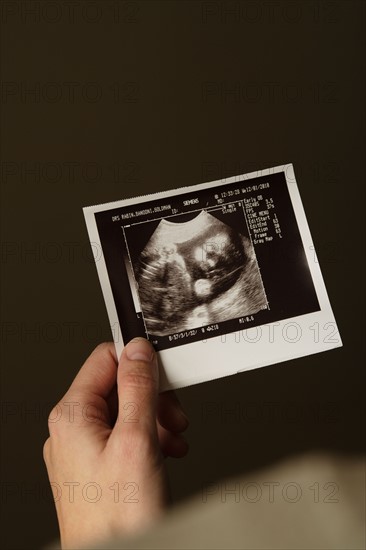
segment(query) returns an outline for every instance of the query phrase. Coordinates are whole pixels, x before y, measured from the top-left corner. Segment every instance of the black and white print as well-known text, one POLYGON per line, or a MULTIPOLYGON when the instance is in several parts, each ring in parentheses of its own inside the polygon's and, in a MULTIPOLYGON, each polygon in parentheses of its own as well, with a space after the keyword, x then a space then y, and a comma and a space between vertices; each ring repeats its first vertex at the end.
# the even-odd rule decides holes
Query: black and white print
POLYGON ((84 212, 92 248, 100 250, 96 264, 108 312, 117 353, 121 353, 125 343, 137 336, 148 338, 158 353, 162 364, 162 389, 175 388, 321 351, 342 345, 321 274, 296 182, 293 166, 289 164, 254 173, 135 198, 85 208, 84 212), (313 338, 323 330, 324 338, 313 338))
MULTIPOLYGON (((229 320, 256 313, 268 305, 253 247, 248 237, 215 216, 215 212, 201 211, 188 221, 182 221, 180 215, 161 220, 133 266, 141 307, 148 333, 152 335, 163 336, 229 320)), ((127 242, 133 239, 130 231, 126 231, 127 242)), ((243 230, 245 226, 244 214, 241 212, 243 230)))

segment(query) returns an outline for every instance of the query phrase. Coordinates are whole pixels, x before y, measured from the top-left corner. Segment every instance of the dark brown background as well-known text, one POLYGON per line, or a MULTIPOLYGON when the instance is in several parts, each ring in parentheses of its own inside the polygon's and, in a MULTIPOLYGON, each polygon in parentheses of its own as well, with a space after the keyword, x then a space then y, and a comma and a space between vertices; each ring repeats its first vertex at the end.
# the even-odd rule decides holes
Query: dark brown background
POLYGON ((42 445, 47 436, 47 412, 60 399, 85 358, 100 340, 110 339, 110 329, 95 267, 90 257, 82 206, 173 188, 290 162, 294 162, 298 183, 330 297, 344 343, 344 348, 178 391, 192 421, 188 434, 191 450, 186 460, 169 462, 174 499, 179 500, 198 491, 205 482, 247 471, 302 450, 321 449, 355 453, 362 452, 362 399, 363 295, 364 275, 360 265, 364 202, 364 68, 363 45, 365 2, 351 1, 200 2, 196 1, 77 2, 71 15, 63 2, 2 2, 2 253, 3 283, 2 306, 3 391, 2 400, 2 502, 5 514, 1 531, 3 548, 36 548, 57 536, 57 525, 42 458, 42 445), (35 88, 35 94, 24 94, 25 88, 35 88), (276 414, 268 414, 270 401, 276 414))

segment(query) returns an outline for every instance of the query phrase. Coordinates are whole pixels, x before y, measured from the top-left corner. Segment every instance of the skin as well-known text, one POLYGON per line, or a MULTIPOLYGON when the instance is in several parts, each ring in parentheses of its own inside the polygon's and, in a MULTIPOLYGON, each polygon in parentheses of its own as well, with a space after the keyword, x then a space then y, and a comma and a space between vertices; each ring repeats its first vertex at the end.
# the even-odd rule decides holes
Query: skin
POLYGON ((49 436, 44 446, 44 458, 54 496, 61 537, 61 544, 63 549, 78 548, 96 543, 109 537, 142 531, 161 516, 169 503, 169 490, 164 457, 183 457, 189 448, 181 433, 188 427, 188 421, 174 392, 158 393, 159 375, 156 354, 148 341, 141 338, 133 339, 124 349, 118 365, 113 343, 102 344, 97 347, 84 364, 65 395, 51 412, 49 419, 49 436))

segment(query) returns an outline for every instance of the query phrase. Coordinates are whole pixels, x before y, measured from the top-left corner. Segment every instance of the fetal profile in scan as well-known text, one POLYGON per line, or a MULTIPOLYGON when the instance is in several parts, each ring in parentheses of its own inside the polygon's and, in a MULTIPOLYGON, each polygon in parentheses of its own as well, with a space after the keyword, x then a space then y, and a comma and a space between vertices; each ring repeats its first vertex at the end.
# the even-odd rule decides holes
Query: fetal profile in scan
POLYGON ((211 214, 203 210, 194 218, 181 224, 162 219, 141 253, 134 266, 135 277, 141 306, 147 330, 152 335, 163 336, 241 317, 253 314, 267 307, 267 301, 253 247, 248 238, 211 214))

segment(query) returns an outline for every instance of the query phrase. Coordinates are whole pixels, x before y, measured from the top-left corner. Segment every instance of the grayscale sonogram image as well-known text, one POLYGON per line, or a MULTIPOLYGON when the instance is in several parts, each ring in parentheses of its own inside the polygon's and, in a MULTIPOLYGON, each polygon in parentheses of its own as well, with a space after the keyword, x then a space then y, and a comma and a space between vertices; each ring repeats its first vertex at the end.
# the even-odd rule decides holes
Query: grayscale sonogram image
POLYGON ((210 213, 203 210, 194 219, 181 223, 177 223, 162 219, 133 266, 141 306, 147 330, 151 335, 164 336, 174 333, 225 321, 253 314, 267 307, 267 301, 253 247, 249 239, 210 213))

